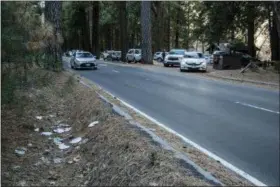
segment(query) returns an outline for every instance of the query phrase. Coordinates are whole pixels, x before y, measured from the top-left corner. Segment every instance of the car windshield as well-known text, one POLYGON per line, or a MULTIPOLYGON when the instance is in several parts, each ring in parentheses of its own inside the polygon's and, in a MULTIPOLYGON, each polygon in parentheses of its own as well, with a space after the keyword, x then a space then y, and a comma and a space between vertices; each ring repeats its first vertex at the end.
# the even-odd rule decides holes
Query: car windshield
POLYGON ((179 55, 184 55, 185 51, 183 50, 172 50, 168 53, 172 55, 174 54, 179 55))
POLYGON ((204 55, 201 53, 191 53, 193 54, 188 54, 184 55, 184 58, 204 58, 204 55))
POLYGON ((90 53, 88 52, 86 53, 76 53, 76 57, 81 58, 91 58, 94 56, 90 53))

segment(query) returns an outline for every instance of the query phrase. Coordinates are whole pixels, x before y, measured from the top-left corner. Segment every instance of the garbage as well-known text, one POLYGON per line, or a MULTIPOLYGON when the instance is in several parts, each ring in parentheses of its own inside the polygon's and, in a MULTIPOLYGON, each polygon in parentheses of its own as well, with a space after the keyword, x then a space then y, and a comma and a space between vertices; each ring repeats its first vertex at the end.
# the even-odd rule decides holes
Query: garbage
POLYGON ((59 149, 64 150, 64 149, 68 149, 70 146, 63 144, 65 143, 60 143, 62 144, 59 144, 59 149))
POLYGON ((42 120, 43 117, 41 116, 36 116, 36 119, 41 120, 42 120))
POLYGON ((53 114, 50 115, 48 116, 52 118, 55 117, 55 115, 51 115, 53 114))
POLYGON ((92 127, 99 123, 99 121, 95 121, 91 123, 87 126, 89 127, 92 127))
POLYGON ((61 127, 68 127, 71 126, 65 123, 60 123, 60 121, 58 126, 61 127))
POLYGON ((20 156, 23 156, 27 150, 26 148, 17 148, 15 151, 16 154, 20 156))
POLYGON ((69 128, 59 128, 52 130, 55 132, 60 134, 61 133, 67 132, 71 130, 71 127, 67 127, 69 128))
POLYGON ((49 136, 52 135, 52 132, 42 132, 41 135, 49 136))
POLYGON ((79 156, 78 154, 77 156, 73 158, 73 160, 74 162, 78 162, 81 158, 80 154, 79 156))
POLYGON ((55 137, 53 140, 56 145, 58 145, 62 143, 61 141, 64 140, 58 137, 55 137))
POLYGON ((58 164, 62 162, 62 159, 60 158, 54 158, 53 160, 55 164, 58 164))
POLYGON ((89 139, 87 138, 83 140, 82 143, 82 144, 87 143, 89 139))
POLYGON ((39 158, 44 162, 42 163, 49 164, 50 164, 50 160, 49 162, 48 158, 43 157, 39 158))
POLYGON ((73 139, 69 142, 72 144, 75 144, 81 141, 83 139, 80 137, 78 137, 73 139))
POLYGON ((39 132, 39 128, 37 128, 33 130, 36 132, 39 132))
POLYGON ((32 143, 28 143, 28 147, 32 147, 32 143))

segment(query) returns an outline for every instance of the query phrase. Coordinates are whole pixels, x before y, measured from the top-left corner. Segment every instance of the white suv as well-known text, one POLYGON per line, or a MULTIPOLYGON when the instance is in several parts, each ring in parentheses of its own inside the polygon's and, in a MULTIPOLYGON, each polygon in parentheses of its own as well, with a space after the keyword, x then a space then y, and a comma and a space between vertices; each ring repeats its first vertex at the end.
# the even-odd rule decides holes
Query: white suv
POLYGON ((126 55, 126 60, 128 63, 133 62, 140 62, 141 60, 141 49, 130 49, 126 55))

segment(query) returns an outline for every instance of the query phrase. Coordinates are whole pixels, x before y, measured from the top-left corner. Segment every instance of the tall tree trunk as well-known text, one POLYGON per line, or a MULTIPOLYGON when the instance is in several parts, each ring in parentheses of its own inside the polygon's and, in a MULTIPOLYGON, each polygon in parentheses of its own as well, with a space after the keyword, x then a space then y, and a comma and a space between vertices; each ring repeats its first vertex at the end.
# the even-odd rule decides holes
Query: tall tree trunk
POLYGON ((247 26, 248 42, 248 49, 249 55, 252 55, 250 56, 255 57, 256 55, 254 40, 255 26, 254 28, 255 14, 255 10, 254 6, 256 6, 251 2, 247 2, 249 3, 248 7, 247 20, 247 26))
POLYGON ((125 62, 125 58, 127 51, 127 40, 128 42, 127 33, 127 18, 126 5, 126 1, 117 2, 119 3, 119 12, 120 30, 120 41, 121 55, 121 59, 124 63, 125 62))
POLYGON ((90 34, 89 29, 90 28, 89 25, 89 20, 88 13, 86 9, 83 10, 84 17, 83 32, 82 31, 84 43, 84 48, 86 51, 90 51, 91 50, 90 47, 89 38, 90 34))
POLYGON ((169 4, 168 8, 168 12, 167 27, 167 48, 169 52, 170 50, 170 44, 171 30, 171 15, 170 17, 171 11, 171 7, 169 3, 168 6, 169 4))
POLYGON ((277 43, 276 50, 276 58, 275 60, 279 61, 280 59, 280 3, 279 1, 275 1, 273 2, 274 16, 275 14, 273 21, 273 27, 275 27, 275 38, 276 40, 276 36, 278 36, 277 42, 274 43, 277 43), (277 31, 277 35, 276 34, 277 31))
POLYGON ((163 27, 162 29, 164 19, 163 18, 163 2, 159 1, 155 1, 154 3, 155 7, 155 29, 156 31, 154 37, 155 35, 155 50, 158 51, 163 50, 162 48, 161 50, 162 44, 163 36, 163 27))
POLYGON ((175 34, 175 39, 174 44, 175 42, 175 48, 179 48, 179 36, 180 22, 180 7, 178 4, 177 9, 176 21, 175 34))
POLYGON ((50 64, 53 70, 60 70, 62 67, 62 53, 61 46, 63 42, 61 28, 61 22, 62 6, 62 2, 60 1, 45 1, 45 15, 46 21, 48 21, 53 27, 53 39, 49 42, 48 46, 47 53, 51 58, 51 64, 50 64))
POLYGON ((151 24, 151 1, 141 1, 141 25, 142 41, 141 45, 142 49, 142 58, 145 64, 151 64, 153 63, 152 58, 152 49, 151 24))
POLYGON ((100 6, 99 1, 93 1, 92 4, 93 9, 92 20, 92 51, 96 55, 99 60, 100 55, 100 51, 99 38, 99 16, 100 6))

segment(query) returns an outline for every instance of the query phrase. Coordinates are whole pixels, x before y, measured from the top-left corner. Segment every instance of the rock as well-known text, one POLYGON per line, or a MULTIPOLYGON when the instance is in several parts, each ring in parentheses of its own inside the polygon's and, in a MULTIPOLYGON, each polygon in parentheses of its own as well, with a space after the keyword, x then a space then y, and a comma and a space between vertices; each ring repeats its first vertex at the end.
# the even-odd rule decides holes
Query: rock
POLYGON ((15 166, 14 166, 11 168, 15 171, 18 171, 21 167, 17 165, 15 166))
POLYGON ((66 163, 71 164, 74 162, 71 160, 70 160, 66 163))
POLYGON ((50 181, 50 185, 55 185, 55 181, 50 181))
POLYGON ((158 186, 158 184, 154 182, 150 182, 149 185, 150 186, 158 186))
POLYGON ((92 127, 99 123, 99 121, 95 121, 91 123, 87 126, 89 127, 92 127))

